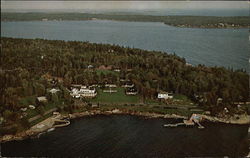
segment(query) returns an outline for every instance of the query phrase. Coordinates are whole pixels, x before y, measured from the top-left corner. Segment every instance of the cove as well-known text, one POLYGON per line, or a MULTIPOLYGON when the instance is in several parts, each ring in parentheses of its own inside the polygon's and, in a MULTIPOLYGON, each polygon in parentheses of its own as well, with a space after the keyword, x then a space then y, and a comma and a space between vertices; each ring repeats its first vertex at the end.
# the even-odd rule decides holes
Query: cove
POLYGON ((164 157, 183 157, 194 156, 198 157, 211 156, 218 156, 241 157, 246 156, 249 151, 248 147, 249 143, 247 140, 248 125, 233 125, 218 123, 203 123, 206 129, 198 129, 197 127, 185 128, 187 127, 167 128, 163 127, 164 124, 178 122, 181 120, 175 119, 146 119, 142 117, 126 115, 111 115, 107 116, 103 115, 98 115, 91 117, 86 117, 73 120, 70 125, 42 135, 38 138, 7 142, 1 144, 2 150, 2 156, 21 156, 25 157, 32 156, 79 157, 164 157))

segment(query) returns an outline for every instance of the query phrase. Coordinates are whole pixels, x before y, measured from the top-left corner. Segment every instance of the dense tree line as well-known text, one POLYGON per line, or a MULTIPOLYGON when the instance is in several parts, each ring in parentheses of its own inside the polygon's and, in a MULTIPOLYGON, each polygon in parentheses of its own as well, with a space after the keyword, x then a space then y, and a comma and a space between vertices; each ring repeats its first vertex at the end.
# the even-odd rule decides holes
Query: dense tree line
POLYGON ((64 82, 60 85, 60 89, 64 89, 61 95, 64 98, 69 98, 66 88, 73 84, 87 84, 85 85, 112 83, 119 85, 122 79, 131 80, 136 86, 140 94, 144 98, 155 98, 159 90, 168 91, 185 95, 202 106, 215 107, 218 105, 218 98, 222 98, 223 102, 223 106, 233 106, 233 103, 239 101, 243 102, 248 100, 248 74, 241 70, 232 70, 221 67, 207 67, 203 65, 191 66, 186 63, 185 59, 172 54, 168 54, 163 52, 149 51, 106 44, 93 44, 86 42, 69 41, 69 42, 54 40, 1 38, 0 75, 0 111, 3 116, 8 116, 9 111, 14 112, 19 110, 23 105, 20 101, 22 97, 34 95, 37 96, 46 95, 46 89, 53 86, 43 76, 48 75, 58 78, 62 78, 64 82), (120 72, 104 73, 98 73, 97 68, 102 65, 111 66, 115 69, 120 69, 120 72), (87 68, 90 64, 94 68, 87 68))

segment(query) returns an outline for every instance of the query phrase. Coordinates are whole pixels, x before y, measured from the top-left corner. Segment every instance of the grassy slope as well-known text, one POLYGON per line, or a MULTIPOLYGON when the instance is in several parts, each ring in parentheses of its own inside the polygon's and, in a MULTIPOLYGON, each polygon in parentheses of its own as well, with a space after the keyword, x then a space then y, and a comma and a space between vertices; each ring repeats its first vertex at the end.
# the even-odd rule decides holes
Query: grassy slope
MULTIPOLYGON (((125 95, 124 90, 124 89, 119 87, 115 89, 119 91, 116 93, 105 93, 100 89, 98 89, 98 93, 97 97, 93 99, 88 100, 92 103, 100 103, 100 110, 111 110, 117 108, 123 110, 128 110, 144 112, 152 112, 164 114, 176 114, 186 116, 190 116, 193 112, 189 110, 191 109, 189 108, 198 108, 197 105, 193 105, 193 104, 186 96, 182 95, 175 95, 173 100, 171 101, 174 101, 174 104, 167 105, 163 103, 156 100, 149 100, 149 99, 143 104, 140 99, 140 95, 133 96, 129 96, 125 95), (179 107, 177 108, 170 108, 172 107, 179 107)), ((204 111, 200 110, 202 111, 196 112, 197 113, 201 113, 204 111)))

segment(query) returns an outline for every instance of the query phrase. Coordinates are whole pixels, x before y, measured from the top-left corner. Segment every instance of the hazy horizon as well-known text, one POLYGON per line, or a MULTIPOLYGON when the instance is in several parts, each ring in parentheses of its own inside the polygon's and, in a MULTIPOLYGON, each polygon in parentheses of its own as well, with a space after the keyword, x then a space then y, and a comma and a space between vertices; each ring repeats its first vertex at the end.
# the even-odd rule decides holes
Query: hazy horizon
POLYGON ((228 9, 249 10, 249 3, 246 1, 188 1, 142 1, 144 2, 136 1, 102 1, 98 2, 94 1, 54 1, 5 1, 1 0, 1 12, 22 11, 20 12, 39 11, 55 11, 53 12, 60 11, 75 11, 79 12, 90 11, 96 11, 101 10, 105 11, 114 10, 120 11, 129 10, 136 10, 140 11, 147 10, 153 10, 176 9, 191 9, 189 10, 196 9, 228 9))

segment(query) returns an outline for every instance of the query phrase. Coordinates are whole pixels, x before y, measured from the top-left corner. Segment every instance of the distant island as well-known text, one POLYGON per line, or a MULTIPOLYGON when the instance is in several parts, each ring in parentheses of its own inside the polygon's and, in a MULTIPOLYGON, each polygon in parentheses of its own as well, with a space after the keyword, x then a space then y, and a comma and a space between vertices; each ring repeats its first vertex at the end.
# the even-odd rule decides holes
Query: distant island
MULTIPOLYGON (((238 121, 241 115, 247 116, 249 113, 248 79, 249 75, 244 70, 233 70, 222 67, 209 67, 202 65, 194 66, 186 62, 184 58, 179 57, 174 54, 169 54, 162 52, 137 49, 106 44, 98 44, 85 42, 35 39, 21 39, 1 37, 0 76, 1 80, 0 85, 0 91, 1 95, 0 102, 0 127, 1 136, 18 133, 27 130, 30 132, 19 135, 20 137, 31 135, 36 131, 40 131, 49 127, 68 125, 69 121, 59 119, 65 116, 72 118, 97 114, 108 114, 112 113, 125 114, 133 114, 143 116, 171 118, 185 118, 190 117, 193 113, 200 114, 212 121, 214 116, 222 119, 229 123, 238 121), (57 116, 50 120, 45 120, 55 114, 57 116), (30 131, 31 127, 36 129, 30 131), (45 127, 46 122, 49 126, 45 127)), ((15 139, 15 137, 10 137, 3 140, 8 140, 15 139)))
POLYGON ((167 25, 178 27, 202 28, 248 28, 250 25, 250 18, 247 16, 222 17, 210 16, 164 16, 142 15, 136 15, 114 14, 116 13, 108 14, 100 14, 78 13, 31 13, 33 12, 27 13, 16 13, 2 12, 1 15, 1 21, 51 21, 56 20, 54 21, 69 20, 111 20, 122 21, 145 22, 161 22, 167 25))

